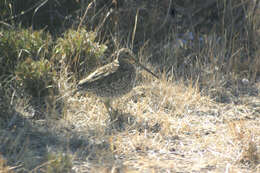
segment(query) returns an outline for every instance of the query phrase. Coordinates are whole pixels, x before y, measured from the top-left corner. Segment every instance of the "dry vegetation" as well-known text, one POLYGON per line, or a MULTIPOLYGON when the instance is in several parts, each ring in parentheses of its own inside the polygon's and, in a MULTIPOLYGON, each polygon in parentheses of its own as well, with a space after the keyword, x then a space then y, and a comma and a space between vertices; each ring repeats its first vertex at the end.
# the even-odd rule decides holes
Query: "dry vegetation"
POLYGON ((260 0, 249 1, 245 0, 224 1, 216 0, 205 1, 201 0, 175 0, 134 1, 105 1, 77 1, 69 3, 63 0, 53 1, 31 1, 27 4, 8 1, 0 2, 0 154, 0 173, 22 172, 39 173, 44 172, 55 173, 73 172, 77 173, 94 172, 106 173, 195 172, 208 172, 225 173, 248 172, 253 173, 260 172, 260 21, 260 0), (69 92, 75 88, 76 82, 99 66, 112 60, 108 58, 116 50, 122 47, 129 47, 138 55, 140 62, 159 75, 159 80, 139 68, 136 86, 130 93, 113 101, 112 105, 119 115, 119 119, 111 122, 102 100, 88 93, 84 95, 77 94, 73 95, 69 92))

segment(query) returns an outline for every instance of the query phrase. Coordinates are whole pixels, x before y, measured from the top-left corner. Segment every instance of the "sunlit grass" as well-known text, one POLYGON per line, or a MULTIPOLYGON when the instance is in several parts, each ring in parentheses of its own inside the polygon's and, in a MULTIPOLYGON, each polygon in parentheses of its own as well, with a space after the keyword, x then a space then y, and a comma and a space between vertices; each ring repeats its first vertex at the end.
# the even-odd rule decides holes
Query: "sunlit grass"
POLYGON ((0 134, 0 172, 99 172, 103 173, 114 172, 124 172, 128 173, 149 172, 260 172, 260 128, 259 71, 260 67, 259 54, 259 16, 254 17, 252 8, 240 8, 243 4, 236 0, 233 5, 238 3, 236 7, 226 6, 220 23, 216 26, 219 30, 200 35, 200 33, 186 44, 176 45, 181 34, 170 30, 169 15, 162 18, 165 12, 161 9, 167 7, 166 0, 154 5, 147 11, 145 0, 140 9, 132 3, 131 8, 124 6, 116 13, 104 10, 95 11, 100 4, 80 4, 86 7, 84 17, 77 14, 79 19, 75 19, 81 26, 69 29, 62 35, 53 36, 44 30, 36 31, 20 28, 9 31, 4 27, 0 29, 0 134), (72 93, 78 80, 103 64, 109 62, 109 54, 120 47, 130 47, 137 55, 139 61, 161 78, 157 79, 139 68, 136 85, 130 93, 112 100, 112 106, 120 117, 112 123, 101 99, 89 93, 84 94, 72 93), (235 19, 235 14, 227 18, 232 10, 241 9, 247 14, 241 29, 224 22, 235 19), (97 22, 99 29, 93 29, 97 22), (119 24, 115 28, 114 23, 119 24))

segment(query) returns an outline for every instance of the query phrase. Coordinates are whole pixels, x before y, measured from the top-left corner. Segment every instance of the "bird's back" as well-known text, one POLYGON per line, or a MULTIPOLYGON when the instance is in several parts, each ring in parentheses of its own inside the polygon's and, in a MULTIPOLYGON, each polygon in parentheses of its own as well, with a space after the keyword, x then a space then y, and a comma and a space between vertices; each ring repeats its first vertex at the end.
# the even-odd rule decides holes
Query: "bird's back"
POLYGON ((120 63, 117 59, 111 63, 98 69, 87 77, 87 78, 79 82, 78 89, 81 90, 93 92, 95 94, 100 97, 117 97, 125 94, 131 91, 134 86, 136 75, 136 70, 134 65, 125 60, 120 60, 120 63))

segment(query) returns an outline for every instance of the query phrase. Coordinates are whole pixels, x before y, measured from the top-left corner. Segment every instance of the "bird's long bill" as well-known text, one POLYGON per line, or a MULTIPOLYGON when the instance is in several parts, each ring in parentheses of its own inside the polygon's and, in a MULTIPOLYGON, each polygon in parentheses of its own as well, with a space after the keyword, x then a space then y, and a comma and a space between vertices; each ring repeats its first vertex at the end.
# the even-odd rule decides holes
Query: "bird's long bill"
POLYGON ((142 68, 152 75, 158 79, 159 79, 159 77, 148 69, 143 65, 141 64, 136 60, 135 59, 135 63, 142 68))

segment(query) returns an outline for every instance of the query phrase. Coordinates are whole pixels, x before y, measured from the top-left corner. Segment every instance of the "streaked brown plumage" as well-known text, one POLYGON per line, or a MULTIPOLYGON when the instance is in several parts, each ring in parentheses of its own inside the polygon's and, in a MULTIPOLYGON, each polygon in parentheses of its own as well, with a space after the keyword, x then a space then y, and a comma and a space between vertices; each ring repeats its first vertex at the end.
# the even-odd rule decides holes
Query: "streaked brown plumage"
MULTIPOLYGON (((110 103, 110 98, 118 97, 128 93, 133 89, 135 83, 136 77, 136 69, 134 63, 140 66, 150 73, 154 76, 158 78, 158 77, 142 65, 138 63, 133 54, 129 49, 123 48, 117 52, 117 58, 113 62, 99 68, 84 79, 79 82, 77 87, 77 91, 82 92, 91 92, 95 94, 99 97, 103 97, 105 101, 105 105, 107 109, 111 108, 110 103), (126 52, 130 55, 127 56, 125 55, 119 56, 121 52, 126 52)), ((111 117, 111 112, 110 115, 111 117)), ((113 119, 115 118, 110 118, 113 119)))
POLYGON ((121 96, 131 91, 134 85, 136 77, 136 70, 134 66, 128 59, 128 57, 120 57, 119 59, 115 59, 113 62, 102 67, 97 69, 96 71, 92 73, 86 78, 80 81, 78 85, 78 89, 84 91, 88 91, 93 93, 100 97, 108 97, 108 98, 121 96))

